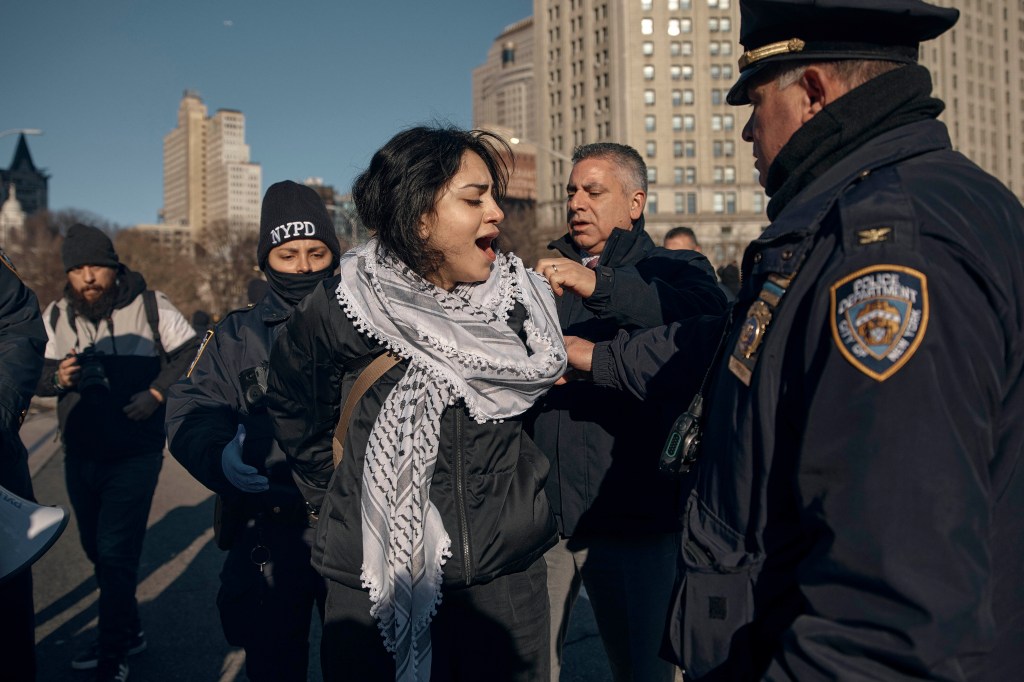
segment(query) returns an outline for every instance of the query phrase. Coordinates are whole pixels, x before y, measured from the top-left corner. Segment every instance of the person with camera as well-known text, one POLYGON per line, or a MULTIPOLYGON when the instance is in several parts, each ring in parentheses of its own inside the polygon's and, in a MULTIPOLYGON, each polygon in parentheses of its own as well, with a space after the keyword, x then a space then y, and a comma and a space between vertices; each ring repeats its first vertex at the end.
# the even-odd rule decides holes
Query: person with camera
POLYGON ((295 305, 322 280, 332 275, 340 255, 340 246, 324 203, 314 189, 287 180, 270 186, 263 200, 257 258, 270 287, 256 303, 228 314, 204 339, 203 345, 187 376, 170 389, 167 422, 170 451, 196 479, 218 494, 217 545, 228 550, 217 601, 227 642, 245 648, 247 677, 254 681, 295 682, 307 680, 309 624, 313 605, 323 614, 324 583, 309 562, 314 531, 309 526, 305 503, 296 486, 284 454, 275 441, 264 403, 270 348, 295 305))
POLYGON ((76 223, 70 227, 60 250, 68 279, 63 298, 49 304, 43 314, 47 335, 44 366, 36 395, 58 397, 58 419, 64 448, 66 483, 85 552, 94 565, 99 592, 98 642, 72 661, 74 669, 97 669, 97 680, 125 680, 128 673, 127 656, 146 649, 135 596, 139 563, 150 506, 162 464, 164 403, 168 387, 183 373, 195 351, 197 338, 190 324, 162 293, 148 290, 144 277, 121 264, 110 239, 96 227, 76 223))

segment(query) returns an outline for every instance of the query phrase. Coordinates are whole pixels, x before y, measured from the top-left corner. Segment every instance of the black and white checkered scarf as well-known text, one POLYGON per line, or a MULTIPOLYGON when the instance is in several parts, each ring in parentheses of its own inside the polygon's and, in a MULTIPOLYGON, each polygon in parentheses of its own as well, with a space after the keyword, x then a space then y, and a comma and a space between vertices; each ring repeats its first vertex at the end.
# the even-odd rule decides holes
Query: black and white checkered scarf
POLYGON ((487 282, 458 285, 451 293, 437 288, 395 258, 378 253, 376 239, 342 256, 338 301, 359 330, 410 362, 407 373, 386 399, 369 437, 362 478, 362 585, 370 590, 371 614, 377 619, 387 649, 396 655, 396 680, 429 680, 431 660, 429 623, 441 598, 442 565, 450 554, 450 538, 428 494, 438 449, 441 414, 445 408, 462 398, 471 416, 479 422, 500 420, 524 413, 566 370, 566 354, 552 294, 544 278, 526 269, 519 257, 499 253, 487 282), (508 314, 517 300, 526 308, 526 346, 507 323, 508 314))

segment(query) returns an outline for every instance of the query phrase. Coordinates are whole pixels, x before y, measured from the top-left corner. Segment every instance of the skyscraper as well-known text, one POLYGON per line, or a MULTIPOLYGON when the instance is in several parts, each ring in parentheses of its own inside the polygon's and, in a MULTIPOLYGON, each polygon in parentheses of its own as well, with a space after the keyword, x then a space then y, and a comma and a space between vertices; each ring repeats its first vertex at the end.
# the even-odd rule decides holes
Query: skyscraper
MULTIPOLYGON (((768 224, 764 212, 768 200, 758 182, 749 145, 741 137, 750 109, 726 105, 725 96, 738 75, 740 19, 737 0, 534 0, 532 52, 535 86, 526 92, 534 104, 514 102, 517 110, 535 110, 535 133, 503 111, 496 67, 480 66, 474 73, 474 123, 506 123, 518 137, 527 138, 536 154, 538 219, 552 238, 564 231, 564 187, 571 165, 567 158, 578 144, 611 140, 631 145, 643 155, 649 169, 647 227, 656 241, 673 225, 692 226, 715 266, 739 259, 743 249, 768 224)), ((962 15, 955 29, 921 46, 921 63, 932 70, 936 95, 947 103, 943 116, 955 147, 1006 184, 1020 198, 1024 193, 1024 6, 1009 0, 932 0, 935 4, 958 7, 962 15)), ((490 50, 488 64, 499 63, 505 42, 522 46, 527 19, 503 31, 490 50)))
POLYGON ((197 93, 186 90, 179 106, 177 127, 164 137, 164 204, 161 214, 163 223, 169 227, 190 229, 194 241, 201 241, 221 230, 243 231, 258 230, 260 214, 261 170, 259 164, 251 163, 249 148, 245 141, 245 115, 235 110, 219 109, 213 117, 207 117, 207 109, 197 93))

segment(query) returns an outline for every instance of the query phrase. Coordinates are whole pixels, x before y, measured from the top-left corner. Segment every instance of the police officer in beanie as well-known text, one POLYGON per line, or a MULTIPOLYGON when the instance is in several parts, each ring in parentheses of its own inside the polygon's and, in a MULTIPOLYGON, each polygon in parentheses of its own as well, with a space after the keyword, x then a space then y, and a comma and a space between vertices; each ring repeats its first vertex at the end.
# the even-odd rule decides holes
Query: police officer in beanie
POLYGON ((135 597, 138 569, 148 516, 163 459, 165 396, 170 385, 182 375, 194 353, 198 340, 190 324, 162 293, 148 290, 143 276, 121 264, 110 239, 96 227, 76 223, 70 227, 60 249, 68 281, 63 298, 50 304, 42 314, 48 337, 43 372, 35 394, 58 397, 57 410, 65 457, 64 462, 67 487, 85 553, 94 564, 98 589, 98 641, 71 662, 74 669, 97 669, 97 680, 126 680, 128 673, 127 657, 147 648, 135 597))
POLYGON ((334 227, 321 198, 313 189, 287 180, 269 187, 263 200, 257 259, 270 288, 257 303, 230 313, 207 335, 186 377, 170 390, 167 424, 170 451, 193 476, 218 495, 218 545, 228 550, 217 600, 225 636, 231 644, 246 648, 246 672, 249 680, 283 682, 307 680, 309 623, 314 604, 323 618, 323 581, 309 563, 314 531, 309 527, 305 503, 291 477, 290 466, 274 439, 264 403, 270 347, 295 305, 321 281, 333 274, 341 253, 334 227))
POLYGON ((996 179, 952 149, 927 70, 916 64, 919 44, 953 27, 959 12, 913 0, 741 0, 741 73, 728 102, 753 105, 745 131, 768 195, 771 224, 743 255, 741 289, 731 318, 692 320, 604 344, 572 343, 572 364, 593 370, 595 381, 647 394, 705 382, 691 419, 678 421, 678 443, 691 445, 700 426, 699 450, 668 448, 677 463, 696 453, 681 556, 682 575, 669 632, 673 655, 690 680, 1018 680, 1024 665, 1024 336, 1024 208, 996 179), (702 368, 720 338, 718 354, 705 380, 702 368))

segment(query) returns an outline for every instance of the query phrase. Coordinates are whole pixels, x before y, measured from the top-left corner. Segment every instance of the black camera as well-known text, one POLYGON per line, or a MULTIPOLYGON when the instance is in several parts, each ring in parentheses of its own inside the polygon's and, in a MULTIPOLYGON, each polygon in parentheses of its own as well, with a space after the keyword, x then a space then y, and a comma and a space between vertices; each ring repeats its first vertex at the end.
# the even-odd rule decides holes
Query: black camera
POLYGON ((250 413, 266 407, 266 395, 269 363, 265 363, 241 370, 238 376, 242 392, 243 400, 250 413))
POLYGON ((101 358, 105 354, 101 351, 96 350, 94 346, 89 346, 77 354, 76 358, 81 369, 77 386, 79 393, 86 394, 98 395, 109 393, 110 385, 101 358))
POLYGON ((687 411, 677 418, 667 438, 660 457, 658 466, 659 470, 666 473, 680 475, 688 473, 696 462, 701 438, 702 395, 698 393, 691 403, 687 411))

